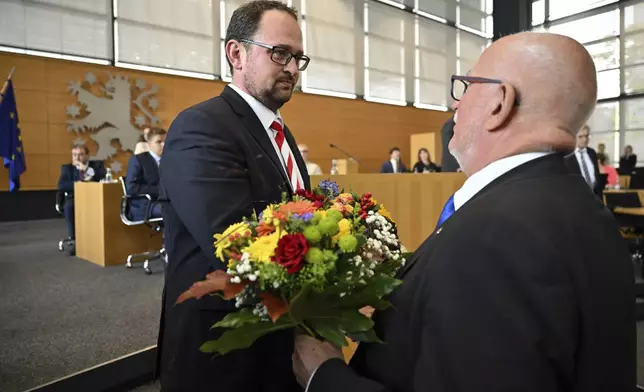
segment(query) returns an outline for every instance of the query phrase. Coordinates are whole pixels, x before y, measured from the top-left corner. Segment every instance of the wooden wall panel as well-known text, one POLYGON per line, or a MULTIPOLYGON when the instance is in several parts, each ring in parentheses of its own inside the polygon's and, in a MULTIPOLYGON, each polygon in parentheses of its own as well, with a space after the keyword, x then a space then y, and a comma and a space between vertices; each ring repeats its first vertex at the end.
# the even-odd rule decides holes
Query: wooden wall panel
MULTIPOLYGON (((172 121, 181 110, 219 94, 225 86, 223 82, 201 80, 142 72, 105 66, 10 54, 0 54, 0 79, 9 73, 12 66, 16 66, 14 81, 18 103, 18 108, 25 139, 28 172, 39 170, 22 178, 23 189, 55 189, 61 164, 69 162, 71 158, 70 148, 73 141, 79 138, 87 140, 91 152, 96 151, 96 144, 90 140, 88 134, 67 133, 65 107, 76 102, 68 92, 69 81, 82 81, 86 72, 92 72, 101 80, 106 80, 107 73, 123 75, 131 79, 143 78, 148 85, 155 84, 160 87, 156 96, 160 105, 155 113, 161 120, 161 126, 168 128, 172 121), (37 132, 46 132, 41 139, 37 132), (56 165, 50 168, 45 165, 56 165)), ((388 159, 388 150, 394 145, 402 149, 404 162, 411 163, 414 157, 404 156, 410 147, 410 134, 439 131, 442 124, 449 117, 448 113, 330 97, 296 93, 282 111, 283 117, 299 142, 309 144, 311 160, 318 163, 325 172, 329 172, 331 160, 335 158, 343 158, 342 154, 330 148, 328 143, 335 143, 362 160, 360 173, 377 173, 382 162, 388 159)), ((108 166, 113 161, 119 161, 125 170, 131 152, 121 151, 111 160, 105 161, 108 166)), ((0 190, 6 190, 9 184, 0 180, 0 190)), ((97 93, 100 86, 95 85, 93 91, 97 93)))

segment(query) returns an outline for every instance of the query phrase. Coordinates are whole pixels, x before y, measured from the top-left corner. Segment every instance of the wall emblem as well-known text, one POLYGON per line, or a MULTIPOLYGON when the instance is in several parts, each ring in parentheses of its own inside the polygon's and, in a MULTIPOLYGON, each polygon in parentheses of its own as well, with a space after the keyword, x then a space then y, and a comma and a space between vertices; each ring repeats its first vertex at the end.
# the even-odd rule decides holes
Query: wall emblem
MULTIPOLYGON (((154 114, 159 105, 156 95, 159 86, 154 85, 148 86, 144 79, 137 79, 132 83, 129 79, 118 74, 114 76, 107 71, 105 82, 101 82, 93 72, 86 72, 83 81, 69 81, 68 92, 77 99, 75 103, 66 107, 67 120, 67 130, 80 136, 85 133, 96 142, 98 149, 91 159, 104 160, 110 159, 120 151, 133 151, 143 129, 148 126, 156 126, 160 124, 160 118, 154 114), (112 141, 118 141, 120 148, 114 146, 112 141)), ((120 171, 121 166, 117 161, 112 162, 113 171, 120 171)))

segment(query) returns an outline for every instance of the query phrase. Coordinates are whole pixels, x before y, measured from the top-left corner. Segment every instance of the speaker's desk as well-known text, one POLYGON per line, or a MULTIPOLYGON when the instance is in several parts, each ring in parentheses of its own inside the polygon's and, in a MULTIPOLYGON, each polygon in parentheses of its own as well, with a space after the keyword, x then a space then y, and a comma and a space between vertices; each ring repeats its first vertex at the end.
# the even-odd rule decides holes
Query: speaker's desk
POLYGON ((354 174, 329 176, 325 175, 311 177, 312 186, 316 186, 321 180, 330 179, 338 183, 340 190, 353 191, 359 194, 369 192, 378 202, 383 204, 390 213, 397 226, 400 239, 405 247, 410 251, 414 250, 430 235, 434 228, 445 203, 464 183, 466 176, 462 173, 437 173, 419 174, 406 173, 402 174, 354 174))
POLYGON ((74 188, 76 244, 76 256, 80 258, 102 266, 125 264, 128 255, 148 251, 158 251, 162 245, 162 238, 160 234, 151 237, 152 231, 147 225, 127 226, 120 220, 120 202, 123 194, 120 183, 76 182, 74 188))

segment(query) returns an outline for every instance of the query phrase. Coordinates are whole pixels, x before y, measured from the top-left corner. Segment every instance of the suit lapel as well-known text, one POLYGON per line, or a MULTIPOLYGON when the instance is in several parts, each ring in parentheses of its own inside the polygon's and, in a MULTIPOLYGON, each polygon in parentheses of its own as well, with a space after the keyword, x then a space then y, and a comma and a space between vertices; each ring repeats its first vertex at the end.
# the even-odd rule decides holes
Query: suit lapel
POLYGON ((231 106, 233 110, 239 115, 242 123, 246 129, 256 141, 264 152, 274 164, 275 168, 280 174, 286 183, 291 184, 285 172, 281 160, 278 156, 268 135, 257 116, 252 109, 241 96, 227 85, 221 95, 231 106))

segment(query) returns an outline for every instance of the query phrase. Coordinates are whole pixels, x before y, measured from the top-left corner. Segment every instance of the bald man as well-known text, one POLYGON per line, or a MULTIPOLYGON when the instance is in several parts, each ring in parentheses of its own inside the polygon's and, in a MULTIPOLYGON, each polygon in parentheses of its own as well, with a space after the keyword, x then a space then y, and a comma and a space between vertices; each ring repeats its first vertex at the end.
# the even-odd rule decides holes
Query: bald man
POLYGON ((629 252, 611 215, 593 195, 583 178, 569 172, 563 157, 575 147, 575 134, 594 110, 597 89, 595 67, 587 51, 576 41, 559 35, 524 33, 499 39, 484 52, 468 76, 455 77, 454 99, 455 127, 450 149, 469 178, 458 192, 448 200, 434 233, 422 244, 399 274, 404 283, 389 298, 394 307, 374 312, 375 332, 386 344, 362 343, 347 367, 336 348, 311 338, 298 337, 293 358, 296 375, 309 392, 425 392, 593 392, 632 391, 635 384, 635 356, 634 281, 629 252))
POLYGON ((303 159, 306 165, 306 168, 309 175, 323 175, 322 171, 319 165, 313 162, 309 161, 309 149, 307 145, 303 144, 298 144, 298 148, 303 159))

